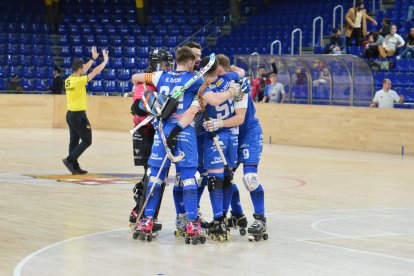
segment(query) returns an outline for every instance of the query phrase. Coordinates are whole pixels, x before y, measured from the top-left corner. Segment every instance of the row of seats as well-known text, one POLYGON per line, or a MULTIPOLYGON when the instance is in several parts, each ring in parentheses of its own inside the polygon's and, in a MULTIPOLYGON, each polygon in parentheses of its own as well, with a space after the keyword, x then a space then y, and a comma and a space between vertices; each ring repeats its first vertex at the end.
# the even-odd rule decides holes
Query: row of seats
MULTIPOLYGON (((20 76, 24 78, 37 78, 41 79, 48 78, 52 78, 53 76, 53 71, 52 67, 45 67, 23 66, 0 66, 0 78, 7 78, 11 75, 14 74, 20 76)), ((52 64, 50 66, 54 64, 52 62, 52 64)))
MULTIPOLYGON (((0 23, 0 32, 9 33, 15 33, 36 34, 46 34, 50 33, 50 29, 48 25, 43 22, 33 23, 32 22, 28 23, 15 23, 11 22, 4 18, 4 22, 9 22, 7 23, 0 23)), ((14 15, 15 19, 16 15, 14 15)))
MULTIPOLYGON (((41 79, 21 79, 20 84, 23 89, 27 91, 47 91, 49 87, 50 87, 52 83, 52 79, 47 80, 41 79)), ((7 90, 9 80, 7 79, 0 78, 0 90, 7 90)))
POLYGON ((44 44, 48 45, 52 42, 49 35, 37 34, 28 34, 12 33, 8 33, 2 32, 4 33, 0 33, 0 44, 35 44, 39 45, 40 44, 44 44))
POLYGON ((19 66, 48 66, 55 63, 54 62, 53 57, 50 55, 44 55, 40 56, 32 55, 0 55, 0 64, 2 65, 19 66))
MULTIPOLYGON (((146 58, 134 58, 136 57, 128 58, 119 58, 111 57, 108 62, 106 68, 119 69, 125 68, 129 69, 133 69, 135 68, 139 69, 143 69, 147 68, 148 64, 146 58)), ((74 57, 65 57, 62 62, 61 67, 65 68, 69 68, 72 66, 73 58, 74 57)))
MULTIPOLYGON (((109 53, 111 57, 139 57, 144 58, 148 57, 150 51, 150 47, 125 47, 117 46, 109 48, 109 53)), ((63 46, 61 51, 60 56, 65 57, 84 57, 90 55, 90 47, 75 46, 71 47, 67 46, 63 46)), ((168 49, 173 51, 174 48, 168 49)))
POLYGON ((1 44, 0 47, 0 55, 4 55, 11 56, 20 54, 23 55, 50 55, 53 53, 52 49, 50 45, 24 44, 1 44))

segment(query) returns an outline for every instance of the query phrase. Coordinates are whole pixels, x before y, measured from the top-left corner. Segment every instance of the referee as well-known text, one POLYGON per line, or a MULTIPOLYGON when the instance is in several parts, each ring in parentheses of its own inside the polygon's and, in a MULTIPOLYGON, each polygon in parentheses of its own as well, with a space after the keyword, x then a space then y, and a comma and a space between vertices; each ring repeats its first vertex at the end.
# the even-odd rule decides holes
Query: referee
POLYGON ((86 115, 87 104, 86 103, 86 86, 88 81, 90 81, 104 69, 108 61, 108 50, 102 50, 102 53, 104 60, 100 65, 94 68, 92 72, 87 75, 85 75, 99 55, 97 52, 96 46, 93 46, 91 51, 92 53, 92 57, 85 65, 82 60, 76 59, 72 65, 73 74, 65 80, 65 85, 67 101, 67 110, 66 120, 69 127, 70 134, 69 153, 67 158, 63 159, 63 163, 72 174, 85 174, 88 172, 81 169, 78 160, 79 156, 92 144, 92 135, 90 123, 86 115))

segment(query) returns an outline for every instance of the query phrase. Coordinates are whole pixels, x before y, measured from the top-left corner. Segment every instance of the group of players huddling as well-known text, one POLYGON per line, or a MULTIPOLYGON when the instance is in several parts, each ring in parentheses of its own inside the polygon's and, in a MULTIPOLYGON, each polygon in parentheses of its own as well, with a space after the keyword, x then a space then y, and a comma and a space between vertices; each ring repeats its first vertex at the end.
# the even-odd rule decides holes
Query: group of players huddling
POLYGON ((134 231, 133 238, 151 241, 162 227, 157 220, 166 181, 171 163, 175 163, 176 177, 173 193, 176 212, 176 228, 175 235, 185 237, 185 243, 205 243, 207 235, 220 242, 230 240, 230 228, 240 228, 240 235, 246 235, 247 220, 243 212, 238 188, 233 179, 233 174, 239 164, 243 163, 243 182, 250 194, 254 208, 254 221, 247 230, 250 240, 267 240, 264 206, 264 191, 257 175, 262 146, 262 131, 253 102, 248 93, 251 87, 243 69, 230 65, 229 59, 224 55, 212 55, 201 59, 201 46, 193 41, 176 50, 175 57, 176 68, 173 70, 174 59, 167 50, 157 49, 150 52, 149 59, 149 70, 145 73, 133 74, 132 79, 134 86, 131 110, 134 115, 134 124, 140 126, 133 135, 135 165, 144 166, 145 172, 143 179, 133 188, 136 205, 130 216, 131 229, 134 231), (207 222, 201 217, 199 211, 200 199, 207 185, 213 212, 213 222, 207 222), (196 179, 197 170, 201 178, 196 179), (226 219, 231 207, 230 217, 226 219))

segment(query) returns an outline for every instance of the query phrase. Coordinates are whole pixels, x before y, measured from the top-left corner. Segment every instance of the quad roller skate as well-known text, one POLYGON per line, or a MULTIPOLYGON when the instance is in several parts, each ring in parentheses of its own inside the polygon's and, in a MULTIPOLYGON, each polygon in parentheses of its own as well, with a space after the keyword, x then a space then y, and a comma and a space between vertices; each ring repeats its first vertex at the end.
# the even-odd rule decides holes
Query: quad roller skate
POLYGON ((150 242, 158 235, 157 231, 155 231, 154 227, 154 223, 152 219, 150 218, 142 218, 136 227, 134 232, 133 235, 133 239, 148 240, 146 241, 150 242))
POLYGON ((227 226, 227 222, 226 218, 222 218, 220 219, 214 220, 211 224, 208 231, 210 236, 213 241, 217 241, 222 242, 228 241, 232 238, 230 236, 230 231, 227 226))
POLYGON ((257 241, 262 240, 260 239, 267 240, 268 239, 268 235, 266 232, 266 219, 263 215, 259 215, 255 214, 252 216, 256 219, 255 220, 252 225, 248 228, 248 235, 249 233, 248 240, 251 241, 257 241))
MULTIPOLYGON (((137 217, 138 215, 135 209, 134 208, 131 212, 129 220, 131 230, 134 231, 134 235, 137 231, 137 217)), ((155 237, 158 235, 158 231, 162 230, 162 224, 157 221, 157 219, 153 219, 153 227, 152 229, 153 233, 153 237, 155 237)), ((135 237, 134 239, 136 239, 135 237)), ((141 218, 142 220, 142 217, 141 218)))
POLYGON ((186 244, 190 244, 190 242, 194 245, 198 244, 199 243, 204 244, 206 241, 206 230, 202 229, 199 221, 189 221, 186 226, 186 231, 187 237, 186 235, 185 242, 186 244))
POLYGON ((234 215, 231 211, 231 215, 228 221, 228 227, 236 229, 239 228, 240 235, 242 236, 246 235, 246 231, 247 225, 248 224, 246 216, 244 214, 240 214, 234 215))
POLYGON ((174 231, 174 235, 177 237, 187 237, 186 228, 187 221, 186 216, 186 214, 178 214, 176 220, 176 228, 178 228, 174 231))

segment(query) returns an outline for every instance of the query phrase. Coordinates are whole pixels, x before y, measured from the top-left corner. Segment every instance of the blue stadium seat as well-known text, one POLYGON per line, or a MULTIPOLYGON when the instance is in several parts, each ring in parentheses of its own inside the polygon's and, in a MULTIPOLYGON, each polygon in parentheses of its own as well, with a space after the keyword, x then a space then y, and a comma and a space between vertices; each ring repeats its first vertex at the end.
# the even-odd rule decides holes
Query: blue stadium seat
POLYGON ((8 74, 5 67, 6 66, 0 65, 0 78, 7 78, 8 76, 8 74))
POLYGON ((116 77, 116 73, 115 69, 111 68, 112 69, 107 69, 105 73, 105 79, 111 80, 115 80, 117 76, 116 77))
POLYGON ((100 46, 107 47, 109 44, 109 40, 108 36, 98 36, 97 39, 97 44, 100 46))
POLYGON ((170 47, 174 47, 178 45, 178 38, 175 36, 169 36, 164 43, 165 43, 166 46, 170 47))
POLYGON ((91 35, 87 35, 89 36, 84 36, 84 45, 91 46, 96 45, 95 37, 91 35))
POLYGON ((103 35, 107 33, 104 30, 103 26, 99 25, 95 25, 94 28, 94 30, 93 31, 95 35, 103 35))
POLYGON ((112 58, 111 61, 111 66, 116 69, 122 68, 123 67, 123 63, 122 58, 112 58))
POLYGON ((152 46, 158 47, 162 47, 163 45, 163 38, 160 36, 155 36, 153 39, 152 46))
POLYGON ((8 33, 7 36, 7 43, 11 44, 18 43, 18 36, 14 33, 8 33))
POLYGON ((46 91, 49 89, 46 86, 46 84, 44 80, 42 79, 35 79, 33 82, 33 89, 37 91, 46 91))
POLYGON ((28 91, 32 91, 33 89, 33 84, 31 80, 29 79, 22 79, 21 82, 21 84, 24 90, 28 91))
POLYGON ((122 41, 122 37, 118 35, 114 36, 112 36, 111 41, 111 45, 114 46, 121 46, 123 45, 122 41))
POLYGON ((133 69, 136 68, 136 59, 135 57, 132 57, 124 59, 124 61, 123 65, 125 68, 129 68, 133 69))
POLYGON ((18 64, 22 66, 31 66, 31 60, 32 56, 30 55, 19 55, 18 58, 18 64))
POLYGON ((30 44, 23 43, 25 44, 20 44, 19 47, 19 54, 26 55, 31 54, 32 48, 30 44))
POLYGON ((131 34, 130 33, 129 29, 127 25, 119 25, 118 28, 119 35, 120 34, 124 36, 127 35, 131 34))
POLYGON ((140 59, 138 62, 137 66, 139 70, 145 70, 148 66, 148 64, 145 59, 140 59))
POLYGON ((99 80, 93 80, 89 87, 90 91, 95 92, 103 92, 103 81, 98 79, 99 80))
POLYGON ((125 69, 120 69, 118 72, 118 79, 123 80, 130 80, 131 78, 131 76, 130 69, 127 69, 123 68, 125 69))
POLYGON ((20 36, 18 40, 18 44, 19 43, 21 44, 19 45, 31 43, 31 35, 29 34, 24 34, 20 35, 20 36))
POLYGON ((111 36, 112 35, 116 35, 117 31, 115 26, 111 24, 109 24, 105 26, 105 30, 106 34, 111 36))
POLYGON ((117 87, 117 91, 122 92, 128 92, 132 91, 132 82, 130 81, 120 81, 116 83, 117 87))
POLYGON ((126 36, 124 39, 124 45, 129 46, 135 46, 136 44, 136 40, 135 36, 126 36))
POLYGON ((80 29, 79 29, 78 25, 69 25, 69 29, 68 30, 69 34, 74 35, 78 35, 80 33, 80 29))
POLYGON ((0 77, 0 90, 7 90, 7 84, 6 79, 1 79, 0 77))
POLYGON ((137 40, 139 46, 143 46, 145 47, 149 46, 150 42, 149 41, 149 37, 147 36, 142 36, 138 38, 138 42, 137 40))
POLYGON ((81 46, 83 44, 83 40, 81 36, 79 35, 72 35, 70 38, 71 45, 74 46, 81 46))
POLYGON ((105 84, 104 88, 105 92, 117 92, 117 88, 116 83, 114 80, 109 80, 105 82, 105 84))
POLYGON ((124 50, 124 56, 129 57, 135 57, 137 54, 136 47, 132 47, 134 46, 130 47, 125 47, 124 50))
POLYGON ((69 37, 66 35, 60 35, 59 40, 59 45, 68 45, 69 43, 69 37))
POLYGON ((84 56, 84 50, 82 46, 75 46, 73 47, 72 48, 73 56, 78 57, 79 57, 79 58, 84 56))
POLYGON ((115 57, 122 57, 123 55, 123 50, 121 46, 115 46, 117 47, 113 47, 111 53, 112 56, 115 57))
POLYGON ((21 74, 22 78, 24 78, 28 79, 33 78, 34 74, 32 67, 29 67, 25 66, 22 68, 22 72, 21 74))
POLYGON ((5 58, 5 64, 15 66, 19 65, 18 64, 18 60, 16 55, 6 55, 5 58))
POLYGON ((40 79, 41 79, 48 77, 46 75, 45 68, 41 67, 36 67, 34 71, 34 77, 40 79))
POLYGON ((144 58, 148 57, 149 51, 149 47, 139 47, 138 50, 138 56, 142 58, 144 58))
POLYGON ((91 35, 93 33, 92 30, 91 26, 90 25, 86 25, 86 24, 82 26, 81 31, 83 35, 91 35))

